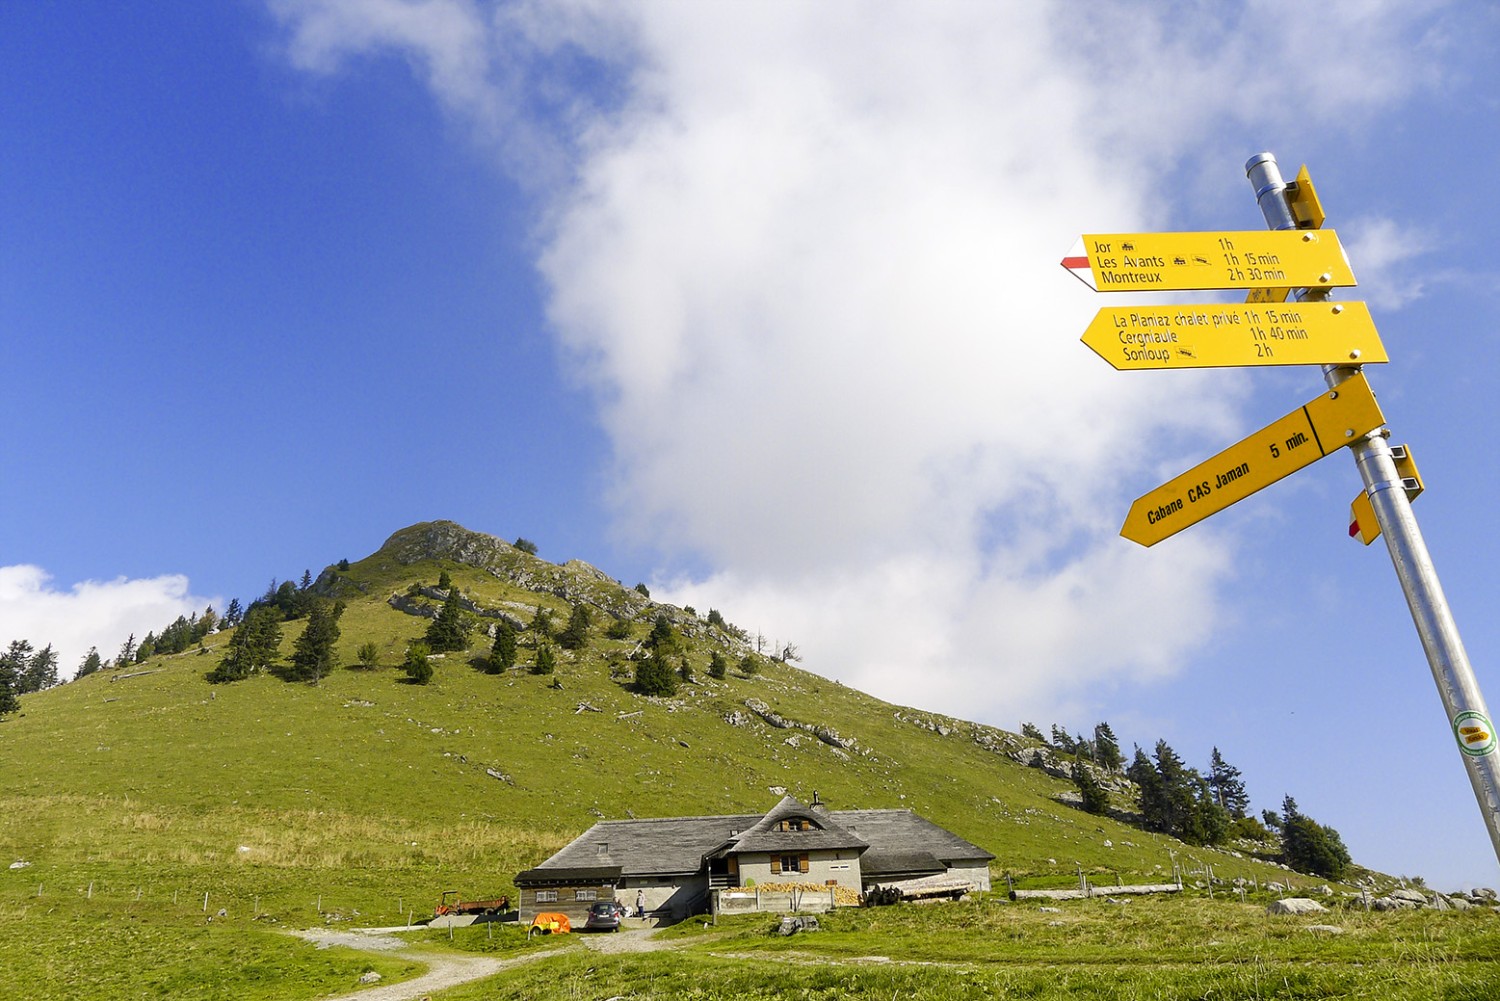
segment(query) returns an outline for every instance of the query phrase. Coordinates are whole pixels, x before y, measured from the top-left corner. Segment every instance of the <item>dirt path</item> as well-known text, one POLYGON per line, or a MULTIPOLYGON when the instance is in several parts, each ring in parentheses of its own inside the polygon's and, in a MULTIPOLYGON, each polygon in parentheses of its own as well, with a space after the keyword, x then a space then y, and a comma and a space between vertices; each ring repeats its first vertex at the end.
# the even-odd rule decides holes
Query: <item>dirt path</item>
MULTIPOLYGON (((394 934, 399 928, 338 931, 318 929, 290 932, 322 948, 341 946, 361 951, 382 953, 422 963, 428 967, 427 972, 413 979, 383 986, 371 986, 323 1000, 328 1001, 416 1001, 428 994, 494 975, 504 970, 547 958, 558 950, 551 949, 508 959, 422 951, 410 948, 394 934)), ((654 939, 652 929, 639 929, 610 934, 577 935, 584 947, 603 954, 657 951, 677 947, 684 943, 670 943, 654 939)))
POLYGON ((535 953, 504 960, 488 957, 428 952, 410 948, 387 929, 372 929, 368 931, 330 931, 316 929, 290 933, 314 943, 320 948, 342 946, 362 951, 383 953, 421 963, 428 967, 427 972, 415 978, 398 983, 365 987, 323 1001, 414 1001, 428 994, 494 975, 504 970, 545 958, 550 952, 535 953))

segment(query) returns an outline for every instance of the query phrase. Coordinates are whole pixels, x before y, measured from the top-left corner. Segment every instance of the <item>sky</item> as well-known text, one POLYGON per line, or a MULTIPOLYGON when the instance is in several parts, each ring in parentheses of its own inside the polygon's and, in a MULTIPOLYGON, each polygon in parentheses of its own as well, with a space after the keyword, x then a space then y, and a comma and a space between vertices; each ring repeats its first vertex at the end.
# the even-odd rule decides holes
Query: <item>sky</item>
POLYGON ((1500 304, 1493 175, 1500 158, 1500 13, 1487 4, 1333 1, 1310 23, 1294 2, 762 3, 319 0, 15 3, 0 5, 0 639, 55 645, 64 670, 175 618, 372 551, 402 526, 442 518, 599 568, 798 648, 804 667, 894 702, 1001 726, 1109 723, 1128 746, 1165 740, 1200 769, 1215 747, 1244 773, 1254 809, 1278 809, 1284 795, 1342 834, 1358 862, 1448 888, 1498 884, 1497 863, 1387 555, 1346 536, 1358 472, 1341 452, 1148 550, 1117 535, 1132 499, 1321 393, 1313 367, 1116 373, 1078 339, 1102 305, 1232 301, 1234 294, 1096 295, 1058 266, 1080 233, 1263 229, 1243 165, 1270 150, 1289 178, 1305 162, 1360 284, 1337 297, 1368 302, 1392 362, 1366 369, 1394 436, 1411 447, 1428 486, 1415 509, 1480 681, 1499 699, 1492 450, 1500 304))

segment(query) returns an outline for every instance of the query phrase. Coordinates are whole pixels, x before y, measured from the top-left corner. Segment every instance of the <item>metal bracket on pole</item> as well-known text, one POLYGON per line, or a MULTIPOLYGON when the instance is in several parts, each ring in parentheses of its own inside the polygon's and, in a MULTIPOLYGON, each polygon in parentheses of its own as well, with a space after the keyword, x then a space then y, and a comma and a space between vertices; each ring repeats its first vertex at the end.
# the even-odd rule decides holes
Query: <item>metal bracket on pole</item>
MULTIPOLYGON (((1397 574, 1498 859, 1500 853, 1500 743, 1433 564, 1422 537, 1384 432, 1376 431, 1350 445, 1397 574)), ((1297 221, 1285 193, 1287 188, 1273 154, 1263 152, 1247 161, 1246 171, 1269 229, 1296 229, 1297 221)), ((1324 366, 1325 381, 1331 389, 1354 373, 1358 367, 1324 366)))

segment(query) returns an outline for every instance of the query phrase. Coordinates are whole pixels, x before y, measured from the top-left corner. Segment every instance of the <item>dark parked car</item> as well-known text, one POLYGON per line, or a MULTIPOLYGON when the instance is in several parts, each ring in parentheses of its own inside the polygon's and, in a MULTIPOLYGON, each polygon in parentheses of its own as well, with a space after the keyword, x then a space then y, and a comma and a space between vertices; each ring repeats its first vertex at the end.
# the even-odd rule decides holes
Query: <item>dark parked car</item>
POLYGON ((626 914, 623 905, 613 901, 600 901, 591 905, 585 925, 586 930, 601 931, 619 931, 621 926, 621 919, 626 914))

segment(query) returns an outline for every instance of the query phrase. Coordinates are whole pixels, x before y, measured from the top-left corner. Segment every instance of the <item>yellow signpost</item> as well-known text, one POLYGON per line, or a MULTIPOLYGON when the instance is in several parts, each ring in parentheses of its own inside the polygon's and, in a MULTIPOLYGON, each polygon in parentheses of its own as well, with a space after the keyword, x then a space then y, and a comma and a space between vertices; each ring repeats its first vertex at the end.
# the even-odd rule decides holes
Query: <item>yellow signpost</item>
POLYGON ((1388 357, 1364 302, 1323 302, 1259 305, 1235 304, 1116 307, 1102 307, 1081 340, 1117 370, 1163 369, 1277 365, 1387 363, 1388 357))
MULTIPOLYGON (((1307 167, 1302 165, 1294 182, 1286 187, 1287 204, 1299 230, 1312 229, 1321 229, 1326 218, 1320 199, 1313 184, 1307 167)), ((1293 289, 1289 287, 1251 289, 1246 299, 1246 303, 1277 303, 1287 301, 1293 289)))
POLYGON ((1363 374, 1356 374, 1309 403, 1134 501, 1120 533, 1122 537, 1148 547, 1222 510, 1382 426, 1385 421, 1363 374))
POLYGON ((1344 446, 1350 446, 1365 486, 1352 505, 1350 533, 1368 544, 1383 535, 1498 858, 1500 855, 1500 734, 1490 720, 1455 622, 1409 505, 1423 486, 1407 449, 1386 442, 1385 422, 1360 366, 1388 359, 1363 304, 1326 302, 1329 290, 1355 284, 1335 232, 1322 229, 1325 212, 1304 166, 1293 185, 1285 184, 1274 156, 1267 151, 1251 157, 1244 168, 1269 231, 1243 232, 1084 235, 1061 264, 1097 292, 1250 289, 1245 305, 1143 307, 1101 310, 1082 340, 1116 369, 1155 369, 1321 363, 1328 392, 1134 501, 1120 532, 1124 538, 1149 547, 1201 521, 1344 446))
POLYGON ((1356 285, 1354 277, 1334 230, 1136 233, 1083 235, 1081 253, 1072 253, 1061 263, 1097 291, 1155 291, 1297 287, 1330 288, 1356 285))
MULTIPOLYGON (((1367 546, 1381 536, 1381 529, 1368 493, 1362 490, 1352 502, 1350 514, 1351 520, 1349 534, 1367 546)), ((1426 489, 1409 448, 1404 445, 1393 445, 1390 451, 1403 489, 1409 502, 1413 501, 1426 489)))

